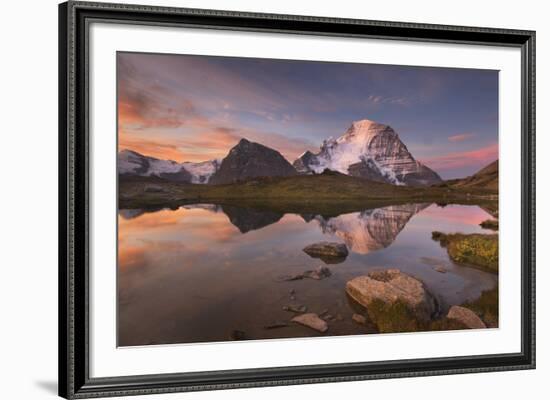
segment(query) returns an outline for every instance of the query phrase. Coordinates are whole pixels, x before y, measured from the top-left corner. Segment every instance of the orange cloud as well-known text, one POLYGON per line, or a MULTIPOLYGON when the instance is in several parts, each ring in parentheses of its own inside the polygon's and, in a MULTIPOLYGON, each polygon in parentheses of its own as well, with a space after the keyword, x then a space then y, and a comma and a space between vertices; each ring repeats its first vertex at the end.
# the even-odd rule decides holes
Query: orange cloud
MULTIPOLYGON (((123 133, 119 135, 119 151, 126 149, 132 150, 144 155, 156 158, 178 161, 184 161, 184 156, 180 150, 170 141, 157 137, 153 140, 143 139, 123 133)), ((197 160, 201 162, 205 160, 197 160)))
POLYGON ((193 162, 198 162, 225 157, 230 149, 239 141, 240 136, 234 133, 229 129, 218 127, 201 129, 192 134, 180 135, 176 133, 167 137, 151 129, 148 129, 138 134, 129 132, 124 130, 119 133, 119 150, 125 149, 129 149, 145 155, 161 159, 168 159, 180 162, 188 161, 193 162), (175 134, 178 138, 172 138, 175 134))
POLYGON ((498 158, 498 154, 499 148, 498 143, 495 143, 480 149, 470 151, 450 153, 445 155, 423 158, 421 162, 436 170, 447 170, 474 165, 482 166, 490 163, 498 158))
POLYGON ((473 133, 461 133, 463 134, 458 134, 447 137, 450 142, 461 142, 466 140, 475 136, 473 133))
POLYGON ((129 149, 145 155, 161 159, 168 159, 180 162, 186 161, 195 162, 224 158, 232 147, 236 145, 241 137, 262 144, 278 151, 291 163, 305 150, 313 146, 309 143, 301 139, 288 138, 283 135, 275 133, 262 132, 247 128, 240 129, 217 126, 213 123, 193 127, 193 133, 179 134, 175 132, 168 136, 150 128, 137 132, 124 129, 119 129, 119 150, 129 149))

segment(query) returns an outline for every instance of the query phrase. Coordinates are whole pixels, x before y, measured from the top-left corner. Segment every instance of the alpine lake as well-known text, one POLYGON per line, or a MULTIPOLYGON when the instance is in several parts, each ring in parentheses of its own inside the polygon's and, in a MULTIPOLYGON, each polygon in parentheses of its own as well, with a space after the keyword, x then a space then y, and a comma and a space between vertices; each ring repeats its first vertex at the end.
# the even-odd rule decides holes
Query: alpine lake
MULTIPOLYGON (((432 232, 472 234, 491 234, 495 232, 481 227, 479 223, 492 218, 487 209, 477 205, 410 203, 323 214, 303 214, 291 211, 198 202, 169 208, 120 208, 118 214, 118 346, 124 346, 306 337, 380 333, 380 329, 367 317, 363 324, 353 319, 354 314, 368 315, 346 292, 346 282, 373 271, 394 268, 421 281, 438 303, 438 316, 444 316, 451 306, 479 301, 484 294, 498 292, 498 273, 451 260, 446 248, 432 238, 432 232), (349 255, 339 258, 316 258, 303 251, 304 247, 319 242, 345 243, 349 255), (298 314, 305 311, 319 315, 327 324, 328 330, 320 332, 290 320, 298 314), (329 273, 319 279, 297 278, 306 271, 315 271, 321 268, 329 273)), ((496 322, 491 327, 498 326, 498 300, 496 322)))

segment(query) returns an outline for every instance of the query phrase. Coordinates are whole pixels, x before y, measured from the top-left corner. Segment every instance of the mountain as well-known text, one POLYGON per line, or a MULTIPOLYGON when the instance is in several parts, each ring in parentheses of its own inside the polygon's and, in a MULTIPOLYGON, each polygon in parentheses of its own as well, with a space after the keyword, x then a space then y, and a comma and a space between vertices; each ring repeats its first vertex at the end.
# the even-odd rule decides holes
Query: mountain
POLYGON ((456 179, 447 181, 446 184, 456 187, 479 188, 498 190, 499 186, 499 160, 494 161, 474 174, 468 177, 461 179, 456 179))
POLYGON ((143 155, 134 151, 128 150, 123 150, 118 153, 118 170, 120 175, 125 176, 154 176, 173 181, 179 182, 203 184, 208 183, 210 178, 217 170, 220 164, 218 160, 214 160, 196 163, 188 162, 179 163, 171 160, 163 160, 143 155))
POLYGON ((426 186, 442 182, 438 174, 426 166, 414 159, 395 131, 389 126, 365 119, 353 123, 343 135, 337 139, 331 139, 325 140, 317 154, 307 151, 293 163, 297 171, 304 174, 320 173, 326 169, 337 171, 344 174, 397 185, 426 186))
POLYGON ((245 139, 241 139, 238 144, 231 149, 226 157, 223 159, 219 168, 211 178, 209 183, 214 184, 221 184, 232 183, 250 178, 259 177, 286 176, 296 175, 297 173, 293 166, 278 152, 272 149, 257 143, 251 142, 245 139))

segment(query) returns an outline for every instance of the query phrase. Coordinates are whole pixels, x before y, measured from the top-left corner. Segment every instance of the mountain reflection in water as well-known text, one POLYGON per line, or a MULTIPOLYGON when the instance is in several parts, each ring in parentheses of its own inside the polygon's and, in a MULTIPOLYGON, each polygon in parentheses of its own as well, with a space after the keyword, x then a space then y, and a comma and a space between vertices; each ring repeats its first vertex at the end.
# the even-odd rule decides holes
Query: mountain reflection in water
POLYGON ((329 335, 362 334, 366 331, 351 320, 353 312, 346 297, 344 288, 347 281, 377 268, 397 268, 422 280, 444 308, 478 298, 483 290, 493 289, 498 283, 498 276, 481 270, 456 265, 450 261, 445 249, 431 239, 431 231, 474 233, 487 232, 478 224, 491 216, 478 206, 439 206, 422 203, 389 206, 338 215, 297 214, 224 205, 203 204, 187 205, 177 209, 147 210, 119 210, 118 287, 118 327, 120 346, 152 344, 226 341, 233 330, 245 331, 248 338, 259 339, 317 336, 311 329, 293 324, 280 329, 263 329, 276 321, 288 321, 291 316, 281 308, 293 302, 288 293, 293 292, 296 302, 307 306, 309 312, 321 313, 325 309, 338 319, 330 323, 329 335), (317 268, 323 261, 308 256, 301 250, 306 246, 321 241, 344 242, 351 253, 341 264, 330 265, 332 276, 319 282, 309 279, 281 283, 279 277, 317 268), (435 266, 444 266, 446 274, 435 271, 435 266))
MULTIPOLYGON (((341 239, 354 253, 364 254, 388 247, 395 240, 397 236, 413 216, 430 205, 428 202, 421 204, 408 204, 384 207, 358 212, 343 214, 336 217, 325 217, 321 215, 301 215, 305 222, 316 221, 319 225, 320 230, 325 234, 331 235, 341 239)), ((226 215, 230 223, 237 227, 241 234, 260 229, 280 221, 284 213, 225 205, 197 204, 182 207, 186 209, 199 209, 206 210, 216 213, 222 212, 226 215)), ((125 219, 136 218, 148 211, 140 209, 120 210, 119 214, 125 219)))
POLYGON ((377 250, 385 248, 392 244, 398 235, 412 217, 420 211, 429 206, 429 204, 405 204, 407 205, 389 206, 360 212, 344 214, 333 218, 326 219, 321 216, 315 218, 318 222, 323 232, 334 235, 343 240, 346 245, 355 253, 364 254, 377 250))

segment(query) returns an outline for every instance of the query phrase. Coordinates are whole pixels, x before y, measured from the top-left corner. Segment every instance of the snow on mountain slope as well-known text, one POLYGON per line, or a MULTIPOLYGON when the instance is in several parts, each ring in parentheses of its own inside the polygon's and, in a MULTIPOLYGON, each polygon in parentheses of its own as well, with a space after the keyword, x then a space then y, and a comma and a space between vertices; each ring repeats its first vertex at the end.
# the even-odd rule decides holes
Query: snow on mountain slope
POLYGON ((321 145, 320 152, 316 154, 307 151, 298 159, 294 163, 295 168, 302 173, 320 173, 326 169, 337 171, 346 174, 399 185, 429 185, 441 182, 441 178, 433 171, 414 159, 395 131, 389 126, 365 119, 353 122, 349 129, 343 135, 337 139, 330 138, 321 145))
POLYGON ((180 163, 170 160, 162 160, 144 155, 130 150, 121 150, 118 155, 118 170, 120 175, 155 176, 171 180, 201 184, 208 183, 209 179, 217 170, 220 164, 219 160, 214 160, 196 163, 186 162, 180 163))
POLYGON ((197 163, 185 162, 181 165, 191 174, 192 178, 192 183, 208 183, 213 174, 219 169, 221 161, 216 159, 197 163))

